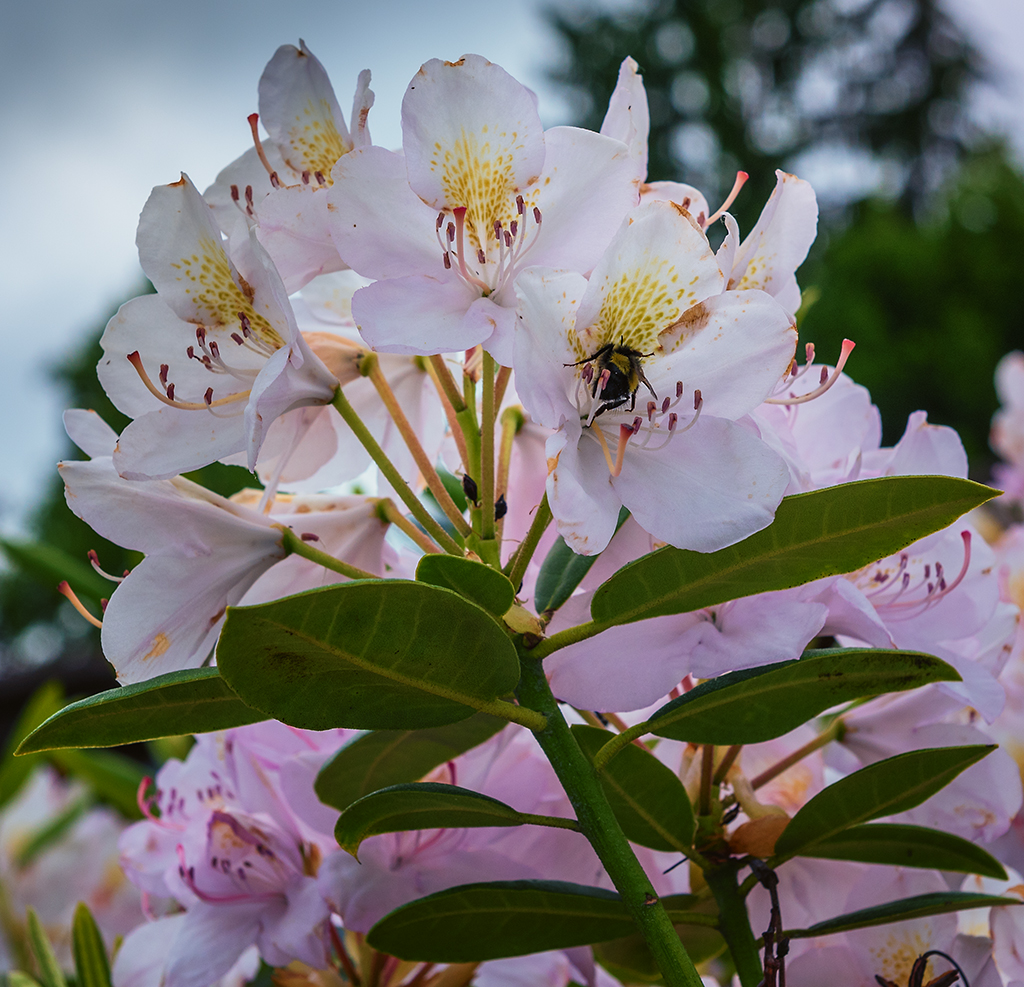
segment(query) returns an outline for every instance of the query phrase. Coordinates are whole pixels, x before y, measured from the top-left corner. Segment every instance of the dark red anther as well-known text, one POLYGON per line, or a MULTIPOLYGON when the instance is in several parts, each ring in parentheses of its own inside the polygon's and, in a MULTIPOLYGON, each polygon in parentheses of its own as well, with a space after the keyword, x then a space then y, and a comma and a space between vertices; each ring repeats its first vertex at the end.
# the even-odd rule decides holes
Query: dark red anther
POLYGON ((201 346, 205 345, 206 329, 202 326, 196 326, 196 334, 197 340, 201 346))
POLYGON ((675 395, 677 399, 681 398, 683 394, 683 384, 681 381, 677 381, 676 386, 675 395))
POLYGON ((242 336, 238 333, 231 333, 231 337, 239 346, 244 345, 245 341, 242 336))
POLYGON ((321 171, 318 170, 313 174, 317 181, 321 186, 326 185, 326 179, 321 171))
POLYGON ((522 216, 525 212, 525 204, 523 196, 518 195, 516 199, 517 213, 522 216))
POLYGON ((598 386, 598 390, 603 393, 609 382, 610 378, 610 370, 606 368, 601 371, 599 377, 598 386))
POLYGON ((444 223, 445 219, 445 215, 444 211, 440 211, 438 215, 436 222, 436 230, 440 230, 444 223))
POLYGON ((678 417, 676 413, 673 412, 668 415, 668 428, 670 432, 675 430, 677 426, 678 421, 678 417))
POLYGON ((477 252, 477 256, 478 262, 482 265, 486 264, 486 255, 482 248, 478 248, 477 252))
POLYGON ((502 225, 500 220, 494 220, 494 229, 496 240, 500 243, 502 239, 502 232, 503 234, 502 225))
POLYGON ((445 250, 443 257, 444 266, 446 270, 451 270, 452 265, 449 253, 445 250))
POLYGON ((533 207, 533 214, 536 225, 540 225, 542 220, 542 215, 540 209, 537 207, 533 207))
POLYGON ((276 171, 270 173, 269 177, 272 185, 275 189, 281 187, 281 183, 276 171))
POLYGON ((232 200, 237 203, 240 199, 240 195, 238 187, 235 183, 230 186, 230 192, 232 200))
POLYGON ((698 226, 704 227, 706 218, 705 214, 702 210, 698 215, 697 220, 698 226))
POLYGON ((213 388, 209 387, 204 394, 204 398, 205 402, 208 406, 212 405, 213 395, 213 388))
POLYGON ((647 415, 648 421, 651 421, 655 412, 657 408, 657 404, 654 400, 649 400, 647 404, 647 415))
POLYGON ((247 316, 244 313, 240 312, 239 317, 243 333, 246 338, 251 334, 251 323, 247 316))
POLYGON ((640 430, 642 426, 642 418, 638 416, 634 418, 631 428, 632 434, 636 435, 640 430))
POLYGON ((159 380, 162 385, 167 385, 167 378, 169 370, 169 365, 165 364, 160 364, 159 380))
POLYGON ((454 223, 449 222, 446 229, 446 235, 449 242, 454 242, 456 235, 456 228, 454 223))
POLYGON ((589 384, 593 378, 593 365, 590 363, 586 363, 581 370, 581 376, 585 382, 589 384))
POLYGON ((187 348, 186 352, 188 359, 198 359, 195 354, 194 348, 191 344, 187 348))
POLYGON ((305 532, 300 535, 301 540, 306 542, 319 541, 320 537, 316 534, 311 532, 305 532))
POLYGON ((304 185, 310 185, 310 172, 307 170, 303 170, 301 173, 301 180, 304 185))
POLYGON ((213 358, 218 360, 220 359, 219 352, 219 347, 216 340, 211 340, 209 346, 210 353, 212 354, 213 358))
MULTIPOLYGON (((101 598, 100 600, 101 612, 105 612, 106 609, 109 602, 109 598, 101 598)), ((125 570, 125 575, 128 576, 128 570, 125 570)))
POLYGON ((680 204, 682 208, 688 210, 691 204, 691 197, 685 196, 680 204))
POLYGON ((87 557, 93 565, 99 565, 98 553, 94 550, 90 549, 87 553, 87 557))
POLYGON ((253 203, 253 189, 251 185, 247 185, 245 189, 245 200, 248 207, 252 207, 253 203))
POLYGON ((828 379, 828 372, 827 368, 823 367, 821 371, 819 381, 822 385, 826 383, 828 379))
POLYGON ((667 413, 671 403, 671 398, 667 397, 662 401, 661 412, 663 414, 667 413))
POLYGON ((511 234, 513 238, 517 236, 518 230, 518 220, 512 220, 509 227, 511 234))
POLYGON ((504 242, 506 247, 511 248, 513 241, 513 234, 509 231, 505 231, 504 236, 504 242))
POLYGON ((166 386, 166 394, 168 399, 172 401, 174 400, 174 392, 175 388, 173 383, 171 383, 166 386))
POLYGON ((926 563, 924 570, 924 577, 926 580, 930 578, 931 572, 931 565, 926 563))
POLYGON ((697 410, 701 406, 702 402, 702 395, 700 389, 696 389, 694 393, 694 409, 697 410))

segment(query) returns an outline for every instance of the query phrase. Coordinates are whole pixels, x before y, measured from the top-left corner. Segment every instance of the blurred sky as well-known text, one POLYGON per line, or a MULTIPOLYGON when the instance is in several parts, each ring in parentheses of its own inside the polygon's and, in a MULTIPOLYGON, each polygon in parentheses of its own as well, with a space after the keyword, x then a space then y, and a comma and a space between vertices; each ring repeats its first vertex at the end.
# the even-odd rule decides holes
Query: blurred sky
MULTIPOLYGON (((257 79, 277 45, 304 39, 328 70, 343 108, 349 107, 358 70, 370 67, 376 99, 369 123, 375 143, 400 145, 399 105, 408 81, 425 59, 477 52, 497 62, 538 93, 545 125, 565 122, 567 109, 544 79, 560 48, 539 13, 543 0, 325 0, 312 4, 178 0, 173 4, 134 0, 0 0, 0 228, 0 464, 0 531, 14 532, 62 451, 61 398, 48 383, 46 372, 142 281, 133 240, 138 216, 151 188, 187 172, 200 189, 249 145, 246 115, 256 109, 257 79)), ((984 123, 1010 133, 1020 154, 1024 146, 1024 0, 949 0, 950 6, 1001 71, 1000 91, 980 94, 977 110, 984 123)), ((603 0, 602 6, 627 6, 631 0, 603 0)))

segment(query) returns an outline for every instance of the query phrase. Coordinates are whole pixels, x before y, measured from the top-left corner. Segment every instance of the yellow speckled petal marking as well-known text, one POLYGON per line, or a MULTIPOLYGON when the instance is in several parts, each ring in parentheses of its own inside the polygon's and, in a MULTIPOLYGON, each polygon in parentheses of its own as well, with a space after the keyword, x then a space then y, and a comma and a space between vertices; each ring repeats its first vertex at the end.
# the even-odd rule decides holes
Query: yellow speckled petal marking
POLYGON ((684 277, 670 261, 653 259, 645 268, 621 273, 606 288, 603 303, 597 319, 586 333, 594 343, 591 351, 609 343, 621 344, 640 353, 650 353, 660 348, 658 334, 697 300, 692 281, 684 277))
POLYGON ((342 137, 338 130, 328 101, 324 99, 315 101, 310 99, 289 128, 289 141, 293 152, 285 155, 287 163, 297 172, 306 171, 313 175, 319 172, 327 184, 331 184, 331 170, 335 164, 352 147, 342 137))
POLYGON ((499 133, 491 137, 485 127, 481 135, 463 133, 448 149, 435 142, 430 165, 432 172, 440 171, 447 204, 452 208, 467 207, 466 228, 474 247, 484 246, 488 240, 493 240, 493 222, 498 219, 505 225, 516 216, 514 198, 517 191, 514 181, 514 154, 523 146, 518 134, 499 133))
POLYGON ((252 304, 252 289, 243 281, 241 287, 232 276, 230 263, 223 246, 203 236, 196 244, 200 252, 170 265, 178 271, 177 280, 192 283, 184 289, 197 308, 195 320, 208 329, 228 328, 232 331, 238 327, 240 312, 249 319, 252 334, 261 342, 277 350, 284 345, 284 340, 263 315, 256 312, 252 304))

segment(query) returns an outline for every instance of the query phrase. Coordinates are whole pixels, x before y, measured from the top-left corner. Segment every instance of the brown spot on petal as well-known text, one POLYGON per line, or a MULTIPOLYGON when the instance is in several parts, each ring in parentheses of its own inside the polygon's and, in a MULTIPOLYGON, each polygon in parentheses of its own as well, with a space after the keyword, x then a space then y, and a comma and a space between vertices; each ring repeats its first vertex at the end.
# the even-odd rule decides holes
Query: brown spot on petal
POLYGON ((664 351, 672 351, 688 339, 705 328, 710 320, 710 311, 704 302, 699 302, 688 309, 673 323, 661 330, 658 335, 658 344, 664 351))
POLYGON ((153 639, 150 651, 143 656, 142 660, 144 661, 161 656, 170 648, 171 644, 170 640, 164 632, 159 632, 153 639))
POLYGON ((554 457, 549 457, 547 460, 547 471, 549 475, 557 468, 560 453, 554 457))

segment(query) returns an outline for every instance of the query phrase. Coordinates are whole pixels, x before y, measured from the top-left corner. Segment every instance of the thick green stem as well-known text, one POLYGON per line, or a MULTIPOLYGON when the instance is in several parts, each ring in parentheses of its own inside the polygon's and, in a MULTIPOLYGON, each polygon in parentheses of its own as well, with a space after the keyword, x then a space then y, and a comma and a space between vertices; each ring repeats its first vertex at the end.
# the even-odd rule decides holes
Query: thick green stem
POLYGON ((740 865, 735 861, 730 861, 720 866, 710 868, 704 872, 705 879, 714 896, 719 908, 719 929, 728 944, 742 987, 756 987, 764 976, 755 938, 752 932, 745 903, 737 885, 737 872, 740 865))
POLYGON ((517 590, 525 574, 528 565, 544 532, 552 519, 551 512, 546 493, 536 510, 532 523, 524 539, 503 570, 517 590))
POLYGON ((438 545, 450 554, 462 556, 464 551, 430 514, 388 458, 346 398, 340 386, 333 399, 333 405, 370 455, 375 464, 412 514, 438 545))
POLYGON ((376 579, 380 577, 375 574, 348 564, 314 547, 289 528, 278 525, 283 534, 282 544, 288 553, 298 555, 324 567, 331 571, 337 572, 352 579, 376 579))
POLYGON ((593 847, 650 948, 668 987, 701 987, 702 983, 649 879, 637 860, 612 811, 596 773, 569 730, 547 683, 542 664, 524 652, 522 656, 522 676, 518 692, 521 704, 547 715, 548 727, 536 735, 572 803, 581 830, 593 847))

